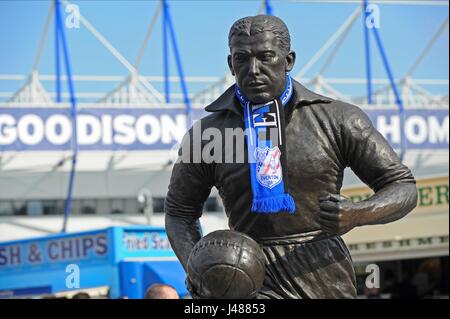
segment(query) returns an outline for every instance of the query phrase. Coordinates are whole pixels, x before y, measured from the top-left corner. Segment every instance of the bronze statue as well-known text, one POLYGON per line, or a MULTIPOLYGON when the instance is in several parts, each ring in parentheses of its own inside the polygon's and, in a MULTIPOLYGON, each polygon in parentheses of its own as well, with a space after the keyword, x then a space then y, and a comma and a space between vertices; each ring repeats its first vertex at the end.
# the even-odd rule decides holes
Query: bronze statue
MULTIPOLYGON (((213 186, 217 188, 223 201, 230 229, 249 235, 262 246, 266 259, 266 275, 263 286, 256 298, 356 298, 354 269, 349 251, 340 236, 356 227, 388 223, 402 218, 416 206, 417 198, 415 179, 384 138, 374 127, 364 112, 355 106, 313 93, 288 76, 296 60, 295 52, 291 50, 289 31, 278 17, 259 15, 240 19, 230 29, 228 65, 237 82, 205 109, 212 113, 198 121, 185 137, 182 145, 191 151, 195 141, 195 130, 217 129, 224 138, 233 129, 251 128, 258 130, 256 135, 247 135, 244 148, 245 162, 231 162, 216 160, 192 160, 198 152, 192 151, 188 158, 177 162, 174 166, 165 205, 167 234, 175 252, 185 269, 191 250, 201 237, 199 222, 204 204, 213 186), (340 195, 345 167, 350 167, 360 179, 376 193, 360 203, 353 203, 340 195), (270 127, 277 131, 267 138, 270 127)), ((221 141, 220 146, 226 156, 230 149, 221 141)), ((210 147, 208 140, 201 139, 201 148, 210 147)), ((195 293, 195 289, 187 279, 189 289, 195 293)))

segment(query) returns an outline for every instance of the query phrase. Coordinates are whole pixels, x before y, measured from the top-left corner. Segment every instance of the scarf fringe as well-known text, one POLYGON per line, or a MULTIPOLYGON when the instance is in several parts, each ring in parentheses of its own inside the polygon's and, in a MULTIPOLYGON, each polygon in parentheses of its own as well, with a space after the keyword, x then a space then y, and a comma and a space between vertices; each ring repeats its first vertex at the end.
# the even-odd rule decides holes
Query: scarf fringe
POLYGON ((274 213, 278 213, 283 211, 291 214, 295 214, 295 204, 294 200, 290 194, 285 193, 285 194, 275 196, 266 198, 254 199, 252 203, 251 211, 255 213, 269 214, 274 213))

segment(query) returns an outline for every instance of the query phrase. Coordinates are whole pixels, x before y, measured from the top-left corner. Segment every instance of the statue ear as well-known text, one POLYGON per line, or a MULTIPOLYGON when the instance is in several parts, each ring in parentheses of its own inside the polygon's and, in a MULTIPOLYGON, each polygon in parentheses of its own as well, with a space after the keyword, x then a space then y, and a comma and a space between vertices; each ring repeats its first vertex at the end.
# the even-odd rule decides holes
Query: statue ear
POLYGON ((286 62, 286 72, 290 72, 293 68, 295 64, 296 59, 296 55, 295 51, 290 51, 286 56, 285 58, 286 62))
POLYGON ((235 74, 232 64, 232 59, 231 55, 228 55, 227 61, 228 63, 229 68, 233 76, 235 76, 235 74))

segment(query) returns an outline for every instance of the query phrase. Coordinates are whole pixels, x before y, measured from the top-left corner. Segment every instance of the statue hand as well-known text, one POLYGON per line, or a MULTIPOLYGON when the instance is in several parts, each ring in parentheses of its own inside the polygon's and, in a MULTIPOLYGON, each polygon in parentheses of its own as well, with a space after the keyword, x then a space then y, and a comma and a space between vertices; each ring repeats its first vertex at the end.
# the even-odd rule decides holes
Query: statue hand
POLYGON ((354 204, 348 199, 340 195, 332 194, 328 194, 319 198, 319 205, 320 209, 319 216, 319 223, 324 231, 330 234, 337 235, 343 235, 358 225, 360 216, 356 210, 354 204))

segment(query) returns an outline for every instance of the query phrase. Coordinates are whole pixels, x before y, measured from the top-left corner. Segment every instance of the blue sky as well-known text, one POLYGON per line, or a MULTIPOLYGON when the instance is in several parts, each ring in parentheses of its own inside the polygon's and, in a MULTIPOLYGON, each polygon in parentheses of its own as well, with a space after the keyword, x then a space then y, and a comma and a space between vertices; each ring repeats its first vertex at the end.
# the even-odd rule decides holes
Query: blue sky
MULTIPOLYGON (((227 69, 226 58, 228 53, 227 36, 229 28, 234 21, 243 16, 257 14, 261 1, 173 1, 169 2, 185 74, 191 76, 223 76, 227 69)), ((381 27, 379 31, 396 78, 401 78, 417 58, 421 51, 448 15, 448 7, 380 5, 381 27)), ((1 0, 0 8, 0 74, 29 74, 33 63, 49 6, 50 1, 9 1, 1 0)), ((71 1, 79 6, 80 11, 130 62, 134 62, 158 2, 153 1, 71 1)), ((289 1, 272 1, 274 14, 282 18, 290 29, 293 49, 297 52, 297 62, 293 75, 304 65, 356 8, 356 4, 308 4, 289 1)), ((81 29, 67 29, 71 62, 75 74, 126 75, 128 71, 81 25, 81 29)), ((365 65, 362 26, 362 19, 358 19, 334 61, 325 74, 329 77, 365 77, 365 65)), ((448 79, 448 28, 415 73, 415 78, 429 78, 448 79)), ((163 75, 162 60, 161 20, 159 19, 148 46, 141 67, 141 75, 163 75)), ((53 29, 50 31, 39 68, 40 74, 54 73, 54 46, 53 29)), ((371 36, 374 77, 386 77, 378 54, 373 36, 371 36)), ((326 55, 306 76, 314 76, 326 59, 326 55)), ((172 54, 171 59, 171 74, 177 75, 172 54)), ((10 89, 0 81, 0 90, 10 89)))

